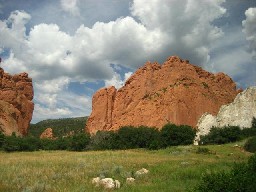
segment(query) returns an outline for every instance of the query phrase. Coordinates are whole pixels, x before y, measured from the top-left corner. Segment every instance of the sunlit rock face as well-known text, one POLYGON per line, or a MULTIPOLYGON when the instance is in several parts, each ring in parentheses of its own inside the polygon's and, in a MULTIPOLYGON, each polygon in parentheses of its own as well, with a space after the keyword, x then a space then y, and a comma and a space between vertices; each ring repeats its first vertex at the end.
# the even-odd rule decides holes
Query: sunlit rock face
POLYGON ((124 86, 117 90, 115 87, 103 88, 97 91, 94 95, 92 101, 92 112, 87 122, 86 131, 90 133, 95 133, 100 130, 117 130, 121 127, 130 125, 135 126, 141 126, 141 125, 160 128, 165 124, 169 122, 179 125, 184 124, 195 127, 200 117, 206 112, 216 115, 221 105, 231 103, 239 92, 236 88, 236 85, 230 77, 222 73, 213 74, 204 70, 197 66, 190 64, 188 60, 183 60, 176 56, 169 57, 162 65, 155 63, 148 62, 134 73, 126 82, 124 86))
POLYGON ((26 135, 29 127, 30 121, 31 121, 34 107, 33 98, 33 94, 34 96, 33 90, 32 79, 28 77, 28 73, 24 73, 13 75, 13 76, 9 74, 4 72, 4 70, 0 67, 0 131, 7 135, 11 135, 13 132, 21 136, 26 135))

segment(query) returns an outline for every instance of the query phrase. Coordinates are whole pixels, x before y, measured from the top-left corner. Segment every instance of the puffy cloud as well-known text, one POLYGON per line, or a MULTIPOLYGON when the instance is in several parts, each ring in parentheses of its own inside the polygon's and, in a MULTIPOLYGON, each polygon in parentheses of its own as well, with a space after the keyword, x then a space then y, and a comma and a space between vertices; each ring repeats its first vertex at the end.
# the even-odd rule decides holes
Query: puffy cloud
MULTIPOLYGON (((116 63, 133 69, 137 68, 147 60, 153 60, 163 61, 170 55, 176 54, 189 59, 193 62, 200 65, 207 63, 209 59, 209 50, 211 42, 222 35, 222 31, 211 23, 216 19, 220 17, 225 13, 225 9, 221 5, 222 1, 197 1, 187 0, 181 3, 179 0, 167 1, 154 0, 150 2, 134 0, 131 9, 133 16, 138 18, 141 22, 136 21, 134 18, 127 16, 107 23, 97 22, 90 28, 81 25, 76 31, 74 35, 70 35, 60 30, 59 26, 55 24, 39 24, 33 27, 28 35, 24 37, 18 37, 19 43, 16 42, 12 45, 9 40, 3 43, 4 46, 12 49, 16 58, 23 61, 34 78, 41 79, 52 79, 64 75, 82 81, 96 79, 111 79, 114 74, 114 70, 110 67, 110 63, 116 63)), ((23 12, 16 11, 16 14, 12 14, 9 18, 13 25, 17 23, 24 28, 25 21, 27 22, 30 16, 23 12), (19 18, 14 16, 19 14, 19 18)), ((8 33, 11 30, 5 22, 2 22, 4 34, 9 38, 8 33)), ((72 1, 73 5, 78 3, 72 1)), ((63 1, 62 4, 68 3, 63 1)))
POLYGON ((158 55, 153 57, 163 60, 170 54, 176 54, 189 59, 194 63, 200 65, 206 64, 209 59, 209 52, 211 43, 213 42, 223 34, 220 28, 217 27, 212 24, 214 20, 220 18, 225 14, 226 10, 221 6, 224 0, 212 0, 208 1, 200 0, 186 0, 182 1, 176 0, 156 0, 149 3, 145 0, 135 0, 131 8, 132 14, 138 18, 149 30, 154 30, 158 29, 162 32, 161 36, 165 38, 164 42, 159 50, 158 55))
POLYGON ((107 80, 105 80, 105 87, 114 86, 118 89, 123 86, 123 82, 120 75, 116 73, 115 73, 112 78, 113 79, 107 80))
POLYGON ((69 109, 65 107, 61 108, 49 108, 47 105, 47 107, 37 104, 35 104, 34 112, 33 114, 33 118, 32 122, 35 123, 41 120, 48 119, 50 119, 55 118, 53 119, 59 118, 70 117, 70 116, 72 113, 69 109))
POLYGON ((127 72, 126 74, 125 72, 124 79, 124 83, 128 80, 133 73, 131 72, 127 72))
MULTIPOLYGON (((13 73, 27 71, 33 79, 35 87, 35 100, 37 104, 35 108, 35 113, 36 118, 44 113, 55 114, 58 112, 63 115, 72 114, 77 106, 71 106, 67 98, 70 98, 70 93, 65 92, 65 87, 72 81, 104 80, 106 85, 113 85, 120 87, 131 73, 126 73, 123 78, 111 67, 110 63, 119 64, 133 70, 139 67, 147 60, 156 60, 160 62, 164 61, 169 55, 178 55, 200 65, 206 64, 210 59, 209 51, 211 47, 211 43, 223 35, 221 29, 213 25, 213 21, 224 14, 225 10, 222 6, 223 0, 211 0, 207 1, 201 0, 186 0, 182 1, 174 0, 156 0, 152 1, 142 0, 134 0, 131 6, 131 16, 122 17, 106 23, 102 22, 97 22, 91 27, 80 25, 72 35, 66 32, 61 30, 57 24, 49 24, 43 23, 35 25, 31 29, 26 31, 26 25, 32 17, 24 11, 13 11, 8 19, 0 22, 0 42, 2 48, 11 50, 9 57, 2 64, 6 71, 13 73), (66 108, 62 106, 70 106, 66 108)), ((78 1, 74 0, 61 0, 60 3, 63 10, 68 12, 75 16, 79 14, 78 1)), ((77 111, 85 111, 81 109, 77 111)))
POLYGON ((35 88, 39 91, 37 92, 52 93, 57 93, 61 91, 67 87, 70 81, 70 79, 66 77, 62 77, 58 78, 51 80, 36 81, 34 84, 35 84, 35 88))
POLYGON ((249 49, 252 54, 255 60, 256 58, 256 8, 250 8, 244 12, 246 13, 245 14, 246 18, 242 23, 244 29, 243 30, 246 36, 246 39, 249 43, 249 49))
POLYGON ((105 87, 114 86, 118 89, 122 87, 125 83, 128 78, 134 73, 130 72, 125 73, 123 78, 122 79, 121 75, 115 72, 115 73, 111 79, 109 80, 105 80, 105 87))
POLYGON ((212 51, 212 56, 208 66, 206 66, 206 70, 214 72, 223 72, 229 75, 237 84, 239 88, 244 88, 255 85, 256 79, 256 68, 255 63, 252 59, 251 53, 247 51, 247 46, 244 35, 241 26, 240 27, 229 29, 229 31, 226 31, 225 35, 213 44, 211 51, 212 51))
POLYGON ((73 117, 89 115, 89 114, 91 110, 91 98, 85 95, 79 95, 75 93, 73 93, 67 90, 61 90, 59 91, 54 93, 38 92, 35 97, 35 107, 33 117, 33 122, 36 122, 40 120, 47 119, 56 118, 73 117))
POLYGON ((78 4, 79 0, 60 0, 61 6, 64 11, 68 12, 74 16, 79 16, 80 14, 79 7, 78 9, 78 4))
POLYGON ((16 53, 17 52, 21 52, 24 47, 26 43, 26 28, 25 26, 30 19, 31 17, 29 14, 23 11, 12 11, 8 19, 4 21, 0 21, 0 38, 1 46, 5 47, 10 48, 16 53))

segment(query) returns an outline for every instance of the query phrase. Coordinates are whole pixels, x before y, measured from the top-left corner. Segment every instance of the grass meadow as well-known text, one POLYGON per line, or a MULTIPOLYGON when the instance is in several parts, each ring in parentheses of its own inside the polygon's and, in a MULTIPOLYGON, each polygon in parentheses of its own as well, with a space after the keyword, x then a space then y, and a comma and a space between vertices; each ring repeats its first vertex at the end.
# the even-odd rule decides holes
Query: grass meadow
MULTIPOLYGON (((54 191, 63 192, 83 192, 104 191, 104 189, 91 185, 92 178, 99 176, 111 177, 117 179, 121 182, 121 188, 116 191, 127 191, 131 192, 150 191, 154 192, 159 191, 177 192, 188 191, 192 191, 197 184, 204 173, 214 172, 220 170, 230 170, 234 162, 239 162, 246 161, 251 154, 242 150, 241 148, 236 147, 232 144, 202 146, 209 149, 211 153, 203 154, 197 154, 198 146, 186 146, 172 147, 165 149, 155 151, 151 151, 142 149, 132 150, 106 151, 89 151, 85 152, 53 151, 21 152, 10 153, 0 152, 0 191, 9 192, 17 191, 28 192, 54 191), (149 170, 149 174, 137 177, 133 184, 126 184, 125 181, 127 177, 133 176, 135 172, 141 168, 145 168, 149 170)), ((244 142, 238 142, 238 144, 243 146, 244 142)))

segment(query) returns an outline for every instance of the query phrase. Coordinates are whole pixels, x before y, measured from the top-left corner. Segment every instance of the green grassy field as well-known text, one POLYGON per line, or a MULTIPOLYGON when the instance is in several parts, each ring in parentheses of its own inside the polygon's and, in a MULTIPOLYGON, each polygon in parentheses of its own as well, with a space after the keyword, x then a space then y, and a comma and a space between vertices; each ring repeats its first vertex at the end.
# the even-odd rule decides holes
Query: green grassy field
MULTIPOLYGON (((229 170, 232 166, 234 162, 246 161, 251 154, 246 152, 232 144, 204 146, 210 149, 211 154, 196 154, 198 146, 189 146, 171 147, 166 149, 155 151, 150 151, 142 149, 135 150, 115 151, 95 151, 83 152, 51 151, 25 152, 10 153, 0 152, 0 191, 24 191, 29 192, 33 191, 37 192, 44 191, 66 191, 70 192, 91 191, 105 191, 101 188, 94 187, 91 183, 92 178, 99 176, 111 177, 117 179, 121 182, 121 188, 117 191, 153 191, 170 191, 175 192, 188 191, 192 191, 197 184, 204 173, 221 170, 229 170), (142 168, 150 170, 149 174, 136 178, 135 184, 130 185, 125 183, 126 177, 132 176, 134 172, 142 168)), ((243 141, 237 144, 243 145, 243 141)))

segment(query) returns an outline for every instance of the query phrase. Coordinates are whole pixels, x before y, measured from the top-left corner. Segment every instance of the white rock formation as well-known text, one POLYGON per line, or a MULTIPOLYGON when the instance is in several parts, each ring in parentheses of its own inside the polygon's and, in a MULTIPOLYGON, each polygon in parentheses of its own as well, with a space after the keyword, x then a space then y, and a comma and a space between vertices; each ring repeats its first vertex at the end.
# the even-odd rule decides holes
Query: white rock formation
POLYGON ((135 179, 131 177, 130 177, 126 179, 126 183, 130 184, 133 183, 134 183, 135 179))
POLYGON ((114 181, 115 185, 116 190, 117 189, 121 187, 121 183, 117 180, 114 181))
POLYGON ((146 169, 144 168, 143 168, 137 171, 136 172, 135 174, 136 176, 146 174, 150 172, 146 169))
POLYGON ((101 177, 97 177, 92 179, 92 184, 96 185, 94 186, 99 186, 99 183, 101 179, 99 178, 101 177))
POLYGON ((105 179, 101 179, 99 183, 100 185, 106 189, 114 189, 115 187, 115 183, 113 179, 111 178, 103 178, 105 179))
POLYGON ((211 128, 214 127, 237 126, 241 127, 242 129, 245 128, 250 128, 251 126, 252 121, 253 117, 256 117, 256 87, 249 87, 244 91, 238 94, 233 102, 227 105, 223 105, 220 109, 216 117, 210 114, 204 114, 199 120, 197 126, 198 130, 194 143, 197 146, 200 139, 200 136, 205 135, 209 133, 211 128))
POLYGON ((120 188, 121 184, 118 180, 115 180, 115 181, 111 178, 106 178, 100 179, 100 177, 97 177, 92 179, 92 184, 93 184, 97 187, 101 186, 106 189, 109 189, 120 188))

